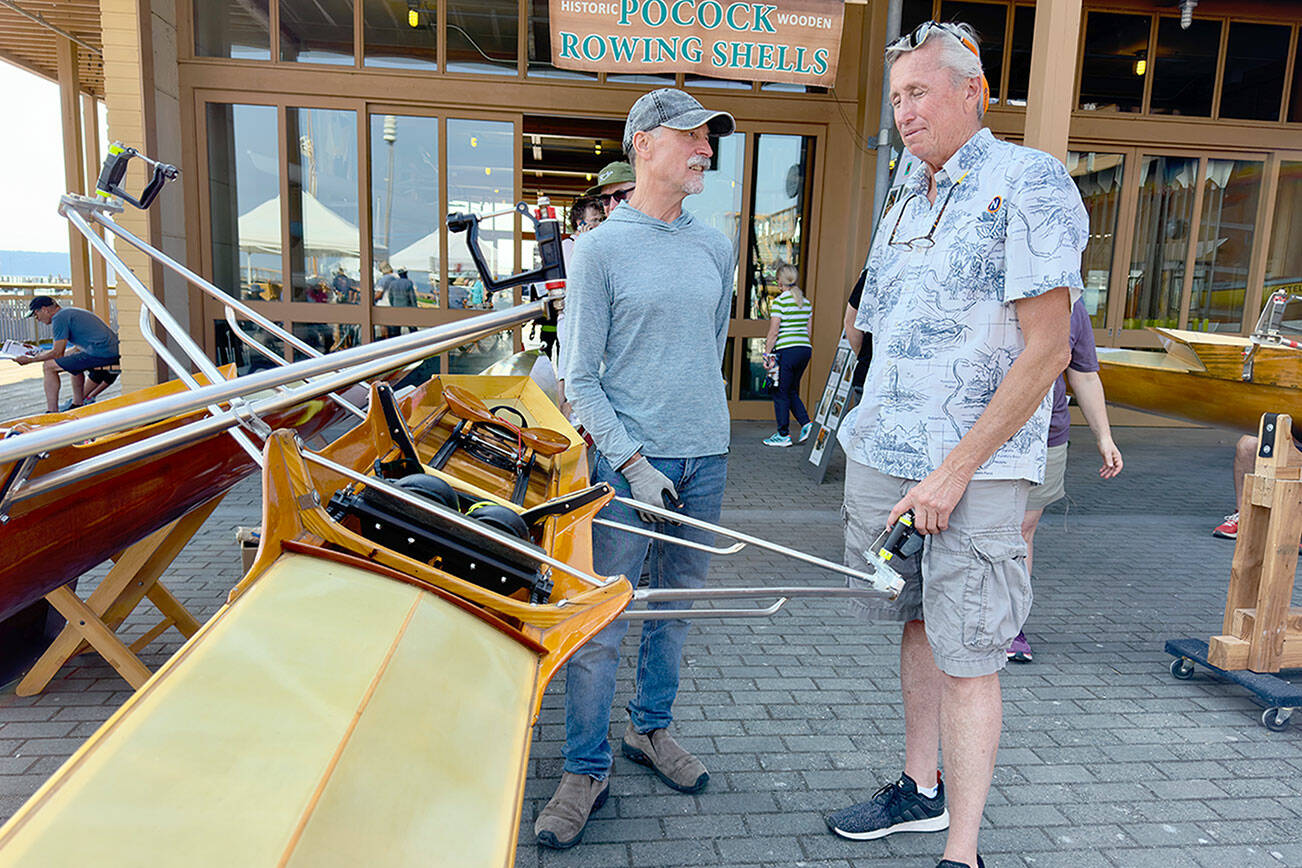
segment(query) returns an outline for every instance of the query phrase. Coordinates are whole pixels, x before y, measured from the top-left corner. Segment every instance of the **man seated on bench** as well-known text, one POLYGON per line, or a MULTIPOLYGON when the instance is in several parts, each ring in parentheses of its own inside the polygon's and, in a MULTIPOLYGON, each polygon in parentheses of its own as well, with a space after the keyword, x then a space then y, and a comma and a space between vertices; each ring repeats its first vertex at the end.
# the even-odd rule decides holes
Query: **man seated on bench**
POLYGON ((44 388, 47 412, 79 407, 85 403, 85 371, 119 365, 119 336, 92 312, 74 307, 62 308, 51 296, 39 295, 30 300, 28 316, 52 327, 54 340, 52 349, 13 360, 21 365, 42 362, 44 366, 44 388), (59 408, 60 372, 71 374, 72 399, 65 407, 59 408), (79 352, 64 354, 69 343, 78 346, 79 352))

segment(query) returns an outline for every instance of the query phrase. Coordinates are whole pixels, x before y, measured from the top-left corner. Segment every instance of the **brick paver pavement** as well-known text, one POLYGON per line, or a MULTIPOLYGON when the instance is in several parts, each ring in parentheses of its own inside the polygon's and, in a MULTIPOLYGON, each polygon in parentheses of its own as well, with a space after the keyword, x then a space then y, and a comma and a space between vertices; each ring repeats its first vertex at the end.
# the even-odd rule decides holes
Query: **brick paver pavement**
MULTIPOLYGON (((1073 499, 1050 509, 1037 536, 1036 602, 1027 629, 1036 660, 1004 674, 1005 732, 982 835, 983 854, 990 868, 1016 866, 1301 866, 1302 726, 1271 734, 1258 723, 1259 710, 1243 690, 1198 675, 1189 683, 1172 680, 1162 646, 1166 638, 1218 633, 1233 544, 1210 537, 1209 530, 1230 505, 1231 434, 1211 430, 1119 429, 1127 470, 1114 482, 1100 482, 1090 435, 1078 428, 1071 450, 1067 487, 1073 499)), ((563 735, 563 675, 545 696, 529 765, 516 866, 827 865, 931 867, 943 846, 941 835, 905 835, 866 844, 838 840, 824 829, 822 813, 867 796, 901 769, 902 749, 895 628, 864 625, 831 602, 804 600, 769 620, 698 622, 689 638, 675 725, 684 744, 704 758, 713 776, 706 791, 694 797, 673 793, 644 768, 617 757, 610 800, 589 824, 584 843, 569 852, 542 851, 532 842, 532 824, 559 776, 563 735)), ((83 656, 65 669, 43 695, 26 699, 0 692, 0 813, 7 817, 128 695, 129 690, 105 663, 83 656)), ((767 424, 737 423, 724 523, 831 559, 840 559, 840 465, 819 488, 803 476, 801 452, 760 447, 767 424)), ((250 479, 237 487, 179 559, 166 582, 201 619, 213 613, 240 572, 232 528, 258 522, 258 488, 250 479)), ((838 583, 835 575, 749 549, 713 564, 713 584, 838 583)), ((616 740, 625 724, 631 662, 624 663, 612 728, 616 740)), ((174 633, 142 655, 157 667, 180 643, 174 633)), ((125 633, 139 636, 151 622, 152 611, 132 616, 125 633)), ((0 388, 0 416, 15 414, 0 388)), ((625 648, 630 662, 637 635, 633 629, 625 648)))

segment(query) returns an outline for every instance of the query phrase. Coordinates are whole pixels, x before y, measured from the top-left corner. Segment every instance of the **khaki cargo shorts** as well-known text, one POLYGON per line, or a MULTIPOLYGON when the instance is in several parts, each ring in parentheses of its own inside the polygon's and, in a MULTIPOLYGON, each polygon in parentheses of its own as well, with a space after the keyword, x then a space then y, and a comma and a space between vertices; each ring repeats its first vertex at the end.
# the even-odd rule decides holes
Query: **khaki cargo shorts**
MULTIPOLYGON (((976 677, 996 672, 1005 667, 1007 649, 1024 625, 1032 603, 1032 590, 1026 566, 1026 546, 1020 532, 1030 483, 1023 480, 975 480, 950 516, 948 530, 926 537, 922 555, 911 559, 901 571, 907 583, 896 601, 856 600, 851 604, 865 617, 876 620, 923 621, 938 669, 954 677, 976 677)), ((884 528, 891 509, 917 481, 892 477, 848 459, 842 515, 845 527, 845 563, 852 567, 872 571, 864 554, 884 528)), ((867 587, 866 583, 848 578, 850 587, 867 587)))
POLYGON ((1027 510, 1042 510, 1065 496, 1065 470, 1067 463, 1068 443, 1048 447, 1044 480, 1041 484, 1031 486, 1027 501, 1027 510))

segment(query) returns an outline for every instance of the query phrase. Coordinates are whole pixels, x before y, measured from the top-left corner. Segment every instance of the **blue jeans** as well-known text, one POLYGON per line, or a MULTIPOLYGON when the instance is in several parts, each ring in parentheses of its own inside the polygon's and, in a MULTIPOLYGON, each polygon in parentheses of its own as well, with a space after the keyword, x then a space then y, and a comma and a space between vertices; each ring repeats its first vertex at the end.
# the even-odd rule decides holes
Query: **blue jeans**
MULTIPOLYGON (((567 664, 565 771, 604 779, 611 768, 612 750, 608 739, 620 646, 630 622, 615 621, 582 646, 567 664)), ((711 559, 708 553, 601 526, 593 526, 594 568, 599 575, 622 574, 635 584, 646 561, 650 565, 650 588, 702 588, 711 559)), ((678 688, 681 653, 688 631, 688 622, 681 619, 643 621, 636 676, 636 693, 628 708, 633 726, 639 733, 667 727, 672 720, 672 707, 678 688)), ((686 515, 718 523, 726 480, 727 455, 682 459, 647 459, 676 485, 686 515)), ((645 523, 628 505, 612 502, 599 513, 602 518, 712 545, 714 534, 665 522, 645 523)), ((630 496, 629 483, 599 453, 592 480, 610 483, 620 496, 630 496)), ((684 608, 689 602, 652 603, 651 608, 684 608)))

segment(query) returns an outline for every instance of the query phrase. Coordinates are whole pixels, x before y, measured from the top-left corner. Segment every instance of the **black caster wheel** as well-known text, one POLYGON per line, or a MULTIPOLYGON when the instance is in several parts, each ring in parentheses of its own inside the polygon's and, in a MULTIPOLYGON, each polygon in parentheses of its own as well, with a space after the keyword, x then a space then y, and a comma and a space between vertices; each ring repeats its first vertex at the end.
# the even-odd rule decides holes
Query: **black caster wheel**
POLYGON ((1272 707, 1264 710, 1261 716, 1262 726, 1273 732, 1279 732, 1288 728, 1291 722, 1292 708, 1272 707))
POLYGON ((1193 663, 1186 658, 1181 657, 1173 660, 1170 666, 1171 675, 1178 680, 1188 680, 1192 678, 1195 668, 1193 663))

